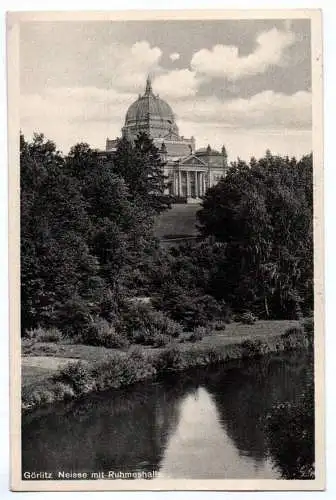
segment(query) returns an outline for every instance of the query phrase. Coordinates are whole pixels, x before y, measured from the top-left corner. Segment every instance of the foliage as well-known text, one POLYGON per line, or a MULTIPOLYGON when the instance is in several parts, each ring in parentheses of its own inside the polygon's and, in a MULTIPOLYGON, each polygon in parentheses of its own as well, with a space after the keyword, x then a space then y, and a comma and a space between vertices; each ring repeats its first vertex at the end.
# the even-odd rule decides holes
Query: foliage
POLYGON ((265 353, 267 348, 266 345, 264 345, 260 339, 258 339, 252 340, 248 339, 241 342, 242 354, 242 358, 258 357, 265 353))
POLYGON ((164 350, 155 360, 155 366, 157 370, 161 373, 165 373, 166 372, 179 370, 183 366, 182 355, 180 350, 175 346, 173 346, 164 350))
POLYGON ((191 342, 195 342, 200 341, 209 333, 207 328, 202 326, 197 326, 193 331, 187 338, 186 340, 187 340, 191 342))
MULTIPOLYGON (((268 154, 258 161, 254 160, 248 165, 239 160, 231 166, 226 177, 208 191, 198 216, 202 240, 185 244, 168 252, 161 248, 153 235, 154 218, 169 206, 170 201, 164 193, 165 181, 159 152, 147 135, 141 134, 133 145, 123 138, 119 143, 115 158, 106 157, 86 144, 76 144, 65 157, 57 150, 55 144, 38 134, 29 143, 21 135, 20 150, 21 188, 21 312, 22 334, 41 328, 45 331, 56 328, 64 335, 74 340, 113 347, 126 347, 128 342, 162 347, 181 335, 182 330, 193 332, 194 338, 201 335, 197 328, 220 325, 222 329, 238 312, 243 323, 252 324, 254 317, 284 319, 299 318, 313 309, 312 156, 306 156, 299 161, 268 154), (129 298, 150 294, 153 306, 130 305, 129 298)), ((305 336, 314 335, 309 325, 305 336)))
POLYGON ((124 348, 129 346, 129 340, 119 332, 116 331, 116 328, 103 318, 97 317, 91 322, 82 338, 79 339, 82 343, 90 345, 100 346, 110 348, 124 348))
POLYGON ((114 171, 124 179, 132 196, 139 206, 143 206, 148 213, 157 214, 166 209, 170 206, 170 200, 164 193, 166 185, 163 170, 163 164, 158 150, 151 139, 144 133, 140 133, 135 141, 134 145, 125 138, 122 138, 119 142, 114 162, 114 171))
POLYGON ((53 377, 56 382, 61 382, 67 384, 71 386, 75 394, 84 394, 89 392, 95 389, 95 382, 92 376, 90 368, 88 364, 81 361, 79 361, 74 363, 72 362, 62 368, 58 374, 53 377))
POLYGON ((83 296, 83 290, 95 294, 95 287, 88 288, 88 282, 98 273, 98 261, 90 253, 88 242, 91 224, 85 208, 85 202, 81 196, 79 186, 75 179, 64 174, 64 159, 51 141, 46 141, 42 135, 36 135, 31 143, 27 143, 21 135, 20 167, 21 171, 21 315, 23 330, 39 326, 46 327, 54 326, 54 316, 58 304, 63 303, 75 295, 81 296, 84 302, 91 299, 83 296))
POLYGON ((262 317, 296 319, 303 313, 313 308, 313 210, 312 155, 306 156, 299 161, 272 155, 268 153, 265 157, 247 164, 239 160, 231 166, 226 177, 208 191, 203 202, 203 208, 198 214, 202 235, 210 237, 222 245, 222 257, 224 265, 220 271, 223 296, 237 311, 247 307, 262 317))
POLYGON ((250 325, 254 324, 257 320, 256 316, 251 312, 249 311, 247 311, 240 314, 237 314, 235 318, 235 321, 243 323, 243 324, 250 325))
POLYGON ((170 318, 161 311, 155 310, 151 305, 142 303, 128 303, 124 308, 121 314, 121 319, 119 327, 128 337, 132 343, 137 343, 145 345, 161 346, 167 344, 171 339, 176 338, 182 333, 182 328, 180 324, 170 318))
POLYGON ((283 479, 314 479, 315 475, 314 468, 315 461, 314 416, 314 391, 312 383, 308 383, 306 389, 298 400, 292 403, 283 403, 274 405, 268 415, 266 421, 266 427, 270 451, 276 466, 281 472, 283 479))
POLYGON ((46 328, 38 327, 27 331, 25 335, 25 339, 32 341, 39 342, 60 342, 63 340, 63 336, 60 330, 56 328, 44 329, 46 328))
POLYGON ((212 296, 203 294, 198 294, 189 290, 189 294, 180 286, 172 284, 168 284, 163 286, 160 292, 153 300, 153 304, 160 309, 164 309, 174 320, 182 324, 186 330, 192 330, 199 326, 205 326, 213 319, 220 316, 221 312, 221 305, 212 296))
MULTIPOLYGON (((38 326, 45 328, 57 327, 67 335, 78 337, 84 334, 94 317, 98 315, 112 322, 118 314, 120 299, 149 285, 147 276, 151 267, 151 255, 157 251, 157 243, 152 234, 153 209, 129 191, 126 181, 116 173, 114 166, 86 144, 76 144, 65 157, 58 152, 54 143, 45 139, 43 135, 35 135, 32 142, 28 142, 21 136, 20 160, 21 176, 21 311, 22 333, 38 326)), ((143 151, 144 157, 150 153, 143 151)))

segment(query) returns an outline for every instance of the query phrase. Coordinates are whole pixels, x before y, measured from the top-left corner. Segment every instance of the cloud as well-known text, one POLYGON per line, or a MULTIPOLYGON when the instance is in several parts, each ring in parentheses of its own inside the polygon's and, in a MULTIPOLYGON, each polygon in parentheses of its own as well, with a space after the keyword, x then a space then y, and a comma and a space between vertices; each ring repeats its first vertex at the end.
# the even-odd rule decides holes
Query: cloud
POLYGON ((300 131, 287 129, 275 131, 269 130, 259 130, 251 128, 229 128, 220 122, 208 123, 205 128, 203 122, 194 122, 186 120, 179 121, 180 129, 187 136, 195 135, 197 148, 203 147, 209 144, 219 151, 224 143, 228 153, 229 161, 235 160, 238 156, 246 161, 252 156, 259 158, 265 154, 266 149, 270 149, 272 153, 276 154, 300 157, 305 154, 310 153, 312 149, 312 135, 310 130, 304 130, 300 131))
POLYGON ((255 51, 246 56, 240 56, 238 46, 215 45, 211 50, 206 49, 202 49, 194 54, 191 60, 191 68, 198 73, 204 74, 210 77, 225 77, 231 80, 236 80, 246 76, 264 73, 271 65, 276 65, 280 66, 284 64, 285 60, 284 56, 285 50, 295 42, 295 35, 289 31, 281 31, 276 28, 260 33, 256 39, 256 46, 255 51))
POLYGON ((170 53, 169 57, 173 62, 179 59, 180 59, 180 54, 176 52, 175 52, 171 54, 170 53))
POLYGON ((159 62, 162 56, 162 50, 158 47, 153 47, 146 41, 139 41, 129 47, 121 44, 113 44, 103 49, 98 55, 100 59, 100 67, 109 68, 109 78, 111 87, 123 91, 129 91, 138 92, 143 90, 145 80, 148 73, 157 71, 160 72, 159 62))
POLYGON ((153 88, 164 96, 168 98, 180 98, 189 96, 193 96, 196 94, 200 81, 196 76, 196 73, 187 69, 183 69, 179 70, 174 70, 169 72, 165 74, 160 75, 154 80, 153 84, 153 88))
MULTIPOLYGON (((238 131, 244 129, 245 137, 257 131, 264 131, 264 143, 268 143, 268 135, 273 131, 283 135, 291 132, 309 131, 311 127, 311 92, 301 91, 288 95, 268 90, 259 93, 249 98, 239 98, 223 101, 213 96, 191 96, 191 91, 186 92, 189 97, 181 99, 182 90, 171 92, 171 98, 167 100, 176 114, 181 134, 186 136, 194 134, 199 144, 212 143, 211 136, 225 139, 226 134, 241 136, 238 131)), ((136 98, 135 93, 126 93, 113 89, 99 89, 95 87, 85 87, 81 88, 48 88, 41 94, 22 94, 20 103, 21 125, 24 134, 31 136, 33 132, 43 132, 46 136, 55 141, 59 148, 66 151, 76 142, 85 141, 95 147, 103 148, 106 136, 113 138, 120 135, 127 109, 136 98)), ((160 77, 162 88, 170 83, 171 87, 181 89, 175 82, 184 80, 184 85, 194 86, 194 76, 182 70, 160 77)))
POLYGON ((87 142, 93 147, 104 149, 106 136, 113 138, 120 136, 121 129, 127 108, 134 101, 135 97, 133 93, 122 93, 112 89, 100 89, 93 87, 86 87, 82 88, 50 88, 39 94, 29 94, 21 95, 20 104, 20 127, 25 135, 31 137, 34 132, 44 133, 49 139, 54 140, 59 148, 65 152, 73 145, 78 142, 87 142))
POLYGON ((229 128, 238 128, 250 127, 256 129, 269 129, 282 130, 289 129, 306 130, 311 128, 311 92, 300 91, 290 95, 275 92, 271 90, 266 90, 255 95, 249 98, 238 98, 226 101, 222 101, 215 97, 197 97, 192 100, 177 101, 173 107, 178 116, 182 120, 186 120, 196 122, 202 122, 207 125, 210 123, 216 123, 229 128))

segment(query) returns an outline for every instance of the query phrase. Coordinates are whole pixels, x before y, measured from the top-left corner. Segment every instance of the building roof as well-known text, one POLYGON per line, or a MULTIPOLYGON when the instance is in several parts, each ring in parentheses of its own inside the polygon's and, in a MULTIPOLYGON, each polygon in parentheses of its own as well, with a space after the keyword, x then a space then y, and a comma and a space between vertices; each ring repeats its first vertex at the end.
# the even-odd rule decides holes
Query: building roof
POLYGON ((174 114, 168 103, 153 93, 150 76, 147 77, 145 93, 143 95, 139 95, 138 99, 130 106, 126 114, 125 123, 123 130, 124 134, 127 135, 133 136, 135 131, 137 132, 141 131, 146 132, 153 137, 178 136, 178 129, 175 120, 174 114))
POLYGON ((195 154, 198 156, 217 156, 222 154, 217 150, 211 148, 209 144, 207 147, 203 147, 196 150, 195 154))

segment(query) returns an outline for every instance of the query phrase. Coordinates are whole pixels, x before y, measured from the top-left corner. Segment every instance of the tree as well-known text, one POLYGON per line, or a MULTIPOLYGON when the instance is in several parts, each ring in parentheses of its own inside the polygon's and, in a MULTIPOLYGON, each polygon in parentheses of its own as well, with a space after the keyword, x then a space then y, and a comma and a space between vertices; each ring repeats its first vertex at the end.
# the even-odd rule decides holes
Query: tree
POLYGON ((155 215, 167 209, 170 205, 168 197, 164 193, 166 187, 162 161, 158 150, 151 139, 144 133, 140 133, 133 144, 123 137, 119 142, 114 162, 115 173, 124 179, 128 188, 136 203, 141 206, 151 215, 155 215))
MULTIPOLYGON (((92 229, 90 240, 90 247, 93 254, 97 257, 100 264, 100 274, 117 296, 123 290, 126 294, 128 289, 133 289, 133 279, 136 279, 139 287, 141 280, 141 270, 154 244, 154 240, 152 232, 153 220, 153 214, 148 212, 140 198, 131 193, 125 179, 118 173, 114 163, 101 157, 98 152, 92 149, 86 144, 78 144, 72 148, 66 160, 67 171, 76 175, 80 185, 80 189, 86 204, 86 209, 91 221, 92 229)), ((132 149, 126 149, 123 158, 126 162, 132 159, 132 149)), ((129 143, 126 142, 122 144, 128 148, 129 143)))
POLYGON ((36 326, 50 326, 55 320, 58 307, 72 297, 78 296, 89 303, 91 294, 95 294, 95 289, 92 285, 92 278, 97 275, 99 268, 97 260, 90 252, 88 244, 88 236, 91 230, 90 220, 86 212, 86 208, 77 180, 65 174, 64 167, 64 159, 56 149, 55 144, 45 139, 43 135, 35 135, 32 142, 28 144, 21 135, 20 169, 21 173, 21 317, 23 331, 36 326))
POLYGON ((299 161, 274 156, 268 151, 265 157, 256 162, 252 157, 250 166, 240 160, 233 164, 226 177, 208 191, 203 202, 203 208, 198 214, 201 230, 204 236, 210 236, 224 244, 227 264, 225 275, 230 286, 229 299, 238 309, 245 307, 253 308, 266 317, 296 317, 301 309, 308 309, 312 306, 313 250, 312 156, 308 156, 299 161))

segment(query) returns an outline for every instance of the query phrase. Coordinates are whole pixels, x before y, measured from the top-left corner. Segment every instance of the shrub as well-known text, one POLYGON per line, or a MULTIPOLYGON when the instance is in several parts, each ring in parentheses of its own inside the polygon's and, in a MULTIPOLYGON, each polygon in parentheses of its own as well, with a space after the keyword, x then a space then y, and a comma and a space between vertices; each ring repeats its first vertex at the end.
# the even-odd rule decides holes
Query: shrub
POLYGON ((58 373, 54 375, 53 380, 56 382, 62 382, 69 385, 73 388, 74 393, 79 394, 84 394, 89 392, 95 390, 95 382, 92 376, 92 374, 87 364, 81 361, 73 363, 70 363, 63 367, 58 373))
POLYGON ((183 366, 183 361, 181 352, 176 346, 165 349, 154 361, 155 367, 158 372, 162 372, 180 370, 183 366))
POLYGON ((55 395, 57 400, 69 400, 73 399, 75 394, 74 390, 69 384, 62 382, 58 381, 60 382, 56 382, 54 389, 55 395))
POLYGON ((202 326, 197 326, 193 331, 187 338, 188 341, 193 342, 201 341, 205 336, 209 334, 209 332, 207 328, 202 326))
POLYGON ((224 331, 226 327, 227 323, 225 320, 216 320, 211 323, 211 328, 216 331, 224 331))
POLYGON ((87 303, 80 298, 76 297, 68 300, 64 303, 57 305, 57 309, 55 315, 55 321, 62 331, 64 331, 67 335, 71 337, 83 335, 83 334, 91 322, 92 318, 87 303))
POLYGON ((149 329, 145 328, 142 330, 133 332, 132 341, 136 344, 144 345, 146 346, 161 347, 167 345, 173 339, 167 335, 163 334, 160 330, 156 330, 154 327, 149 329))
POLYGON ((116 355, 109 357, 109 359, 105 361, 95 363, 92 370, 92 376, 94 379, 96 384, 97 390, 103 390, 111 388, 117 388, 129 385, 134 383, 151 377, 156 374, 156 370, 149 357, 147 357, 141 352, 137 350, 132 350, 129 356, 116 355))
POLYGON ((82 340, 85 343, 89 345, 101 346, 109 348, 124 348, 129 346, 129 342, 127 338, 121 332, 117 332, 114 326, 109 323, 104 319, 98 317, 93 320, 88 327, 84 333, 82 340))
POLYGON ((166 287, 165 292, 162 296, 156 298, 154 302, 158 308, 163 309, 176 321, 182 324, 185 330, 192 330, 198 326, 206 326, 214 318, 220 317, 222 311, 221 306, 211 295, 193 295, 189 292, 177 286, 175 290, 173 286, 169 287, 166 287))
POLYGON ((282 340, 283 338, 284 346, 284 350, 291 350, 304 347, 307 347, 307 340, 303 331, 302 327, 292 327, 288 329, 287 329, 285 333, 281 335, 282 340))
POLYGON ((242 358, 258 357, 265 353, 267 349, 266 345, 262 343, 260 339, 253 340, 247 339, 243 341, 240 343, 242 350, 242 358))
POLYGON ((300 327, 290 327, 282 334, 282 338, 297 337, 302 337, 304 332, 303 333, 303 329, 300 327))
POLYGON ((46 329, 48 328, 37 327, 37 328, 27 331, 25 337, 30 340, 33 340, 39 342, 60 342, 63 340, 63 336, 61 332, 56 328, 52 328, 46 329))
POLYGON ((153 347, 163 347, 167 345, 171 342, 171 338, 168 336, 160 333, 154 336, 153 347))
POLYGON ((235 321, 240 322, 247 325, 251 325, 255 323, 257 320, 256 316, 251 312, 250 311, 246 311, 246 312, 236 315, 235 321))
POLYGON ((169 338, 178 338, 183 330, 181 325, 177 322, 170 318, 161 311, 157 311, 151 305, 140 303, 129 304, 123 313, 119 327, 128 337, 132 343, 138 343, 146 345, 164 345, 169 342, 169 338))

